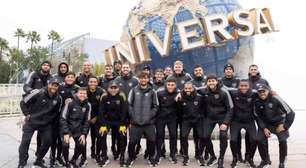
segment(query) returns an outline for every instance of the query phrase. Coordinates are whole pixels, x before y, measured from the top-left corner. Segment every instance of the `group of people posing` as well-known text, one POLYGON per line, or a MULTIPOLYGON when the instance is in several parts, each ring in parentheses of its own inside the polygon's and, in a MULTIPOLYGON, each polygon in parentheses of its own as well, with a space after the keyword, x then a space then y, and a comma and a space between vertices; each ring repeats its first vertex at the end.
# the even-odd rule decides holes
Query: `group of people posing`
POLYGON ((198 65, 194 66, 193 76, 184 71, 183 62, 175 61, 172 67, 166 67, 162 69, 156 69, 153 75, 149 66, 144 66, 141 71, 134 75, 129 64, 116 60, 113 65, 105 65, 105 74, 99 78, 92 74, 92 65, 88 62, 84 62, 81 73, 77 75, 69 70, 69 65, 63 62, 58 65, 58 74, 50 75, 51 63, 47 61, 42 62, 40 69, 31 73, 24 85, 24 94, 20 104, 24 117, 22 139, 19 148, 19 161, 18 168, 25 168, 29 156, 28 152, 33 133, 37 131, 37 139, 36 159, 33 165, 39 167, 47 167, 44 158, 50 148, 50 168, 60 165, 68 168, 83 167, 87 165, 87 138, 90 134, 91 144, 90 156, 102 167, 106 166, 110 161, 108 153, 109 146, 114 160, 118 160, 120 167, 131 167, 138 155, 141 149, 144 149, 144 158, 148 160, 148 164, 152 167, 158 166, 162 158, 166 158, 165 137, 167 126, 169 143, 169 161, 174 164, 178 163, 177 155, 182 156, 182 166, 189 166, 189 142, 191 131, 195 149, 194 156, 200 166, 210 166, 217 164, 217 168, 224 168, 224 157, 228 144, 228 132, 230 136, 230 146, 233 158, 231 167, 235 168, 238 162, 247 164, 253 168, 267 168, 271 163, 268 147, 268 139, 273 133, 277 136, 279 143, 279 168, 284 168, 287 154, 287 139, 289 135, 289 129, 294 120, 295 114, 291 108, 272 89, 267 81, 261 77, 257 65, 249 66, 249 79, 239 79, 235 77, 233 65, 227 63, 224 67, 224 76, 220 78, 214 75, 205 75, 202 67, 198 65), (218 157, 216 156, 211 138, 214 127, 218 126, 220 151, 218 157), (246 151, 243 159, 241 149, 241 129, 245 130, 245 139, 246 151), (261 158, 260 164, 256 166, 253 160, 257 147, 261 158), (69 157, 69 150, 72 140, 75 144, 73 156, 69 157), (146 141, 145 146, 141 146, 140 140, 144 137, 146 141), (108 135, 111 135, 111 143, 107 143, 108 135))

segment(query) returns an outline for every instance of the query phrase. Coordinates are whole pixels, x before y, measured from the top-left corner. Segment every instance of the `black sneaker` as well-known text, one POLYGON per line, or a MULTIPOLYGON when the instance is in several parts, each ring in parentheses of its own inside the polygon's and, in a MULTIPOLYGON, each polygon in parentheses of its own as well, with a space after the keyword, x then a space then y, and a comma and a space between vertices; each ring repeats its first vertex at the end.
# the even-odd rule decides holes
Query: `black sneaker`
POLYGON ((205 166, 205 161, 203 157, 201 155, 198 159, 198 162, 200 166, 205 166))
POLYGON ((155 159, 151 158, 149 158, 148 161, 149 166, 152 167, 156 167, 157 165, 155 159))
POLYGON ((79 166, 80 168, 85 167, 86 167, 87 163, 88 165, 87 159, 84 159, 82 158, 79 164, 79 166))
MULTIPOLYGON (((241 162, 239 163, 244 163, 245 161, 244 159, 243 161, 242 154, 241 153, 237 155, 237 161, 241 162)), ((246 154, 246 156, 247 156, 247 155, 246 154)), ((245 156, 245 158, 246 158, 246 157, 245 156)))
POLYGON ((234 157, 231 164, 231 168, 236 168, 238 160, 236 157, 234 157))
POLYGON ((66 163, 68 164, 64 164, 63 167, 68 168, 75 168, 71 166, 70 163, 66 163))
POLYGON ((155 160, 157 165, 159 165, 161 160, 161 158, 162 157, 156 156, 155 160))
POLYGON ((119 161, 120 167, 124 167, 125 163, 125 159, 123 155, 121 155, 119 161))
POLYGON ((109 161, 108 157, 103 157, 99 165, 102 167, 104 167, 109 164, 110 161, 109 161))
POLYGON ((170 162, 173 164, 177 164, 177 159, 175 155, 173 155, 169 157, 170 162))
POLYGON ((189 160, 189 158, 188 157, 184 157, 183 160, 183 166, 188 166, 189 160))
POLYGON ((55 166, 55 159, 54 158, 50 158, 50 168, 54 168, 55 166))
POLYGON ((133 159, 129 157, 126 162, 125 165, 126 163, 126 167, 132 167, 133 163, 134 163, 134 159, 133 159))
POLYGON ((142 148, 141 145, 138 144, 136 147, 136 156, 139 154, 142 148))
POLYGON ((269 168, 270 165, 268 161, 261 161, 260 165, 257 166, 257 168, 269 168))
POLYGON ((211 166, 217 163, 217 158, 215 156, 211 156, 207 163, 207 166, 211 166))
POLYGON ((57 163, 61 166, 64 166, 65 164, 65 163, 62 157, 60 156, 59 155, 56 159, 57 163))
POLYGON ((71 160, 69 166, 70 164, 70 167, 74 168, 78 168, 77 163, 76 165, 76 160, 71 160))
POLYGON ((251 168, 256 168, 256 164, 255 166, 253 159, 249 159, 245 162, 247 162, 251 168))
POLYGON ((279 168, 285 168, 285 164, 284 163, 280 163, 279 166, 279 168))
POLYGON ((20 164, 18 164, 17 168, 24 168, 25 166, 26 165, 20 164))
POLYGON ((218 161, 218 168, 224 168, 224 160, 221 158, 219 158, 218 161))
POLYGON ((42 160, 37 160, 33 163, 34 167, 47 168, 49 167, 45 166, 42 160))

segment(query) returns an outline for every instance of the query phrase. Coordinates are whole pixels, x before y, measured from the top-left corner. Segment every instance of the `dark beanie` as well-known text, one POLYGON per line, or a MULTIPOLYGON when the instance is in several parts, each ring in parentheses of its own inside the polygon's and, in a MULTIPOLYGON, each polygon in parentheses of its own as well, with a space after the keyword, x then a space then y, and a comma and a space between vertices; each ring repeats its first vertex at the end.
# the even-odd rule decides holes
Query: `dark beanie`
POLYGON ((225 65, 224 68, 224 72, 225 70, 225 69, 230 67, 234 72, 234 66, 231 64, 229 63, 225 65))

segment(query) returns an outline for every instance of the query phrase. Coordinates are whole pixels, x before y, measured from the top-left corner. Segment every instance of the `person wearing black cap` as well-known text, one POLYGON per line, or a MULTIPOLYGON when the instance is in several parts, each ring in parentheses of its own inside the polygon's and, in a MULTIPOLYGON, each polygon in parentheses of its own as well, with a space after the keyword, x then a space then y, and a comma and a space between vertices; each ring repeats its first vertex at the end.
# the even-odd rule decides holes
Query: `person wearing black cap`
MULTIPOLYGON (((120 155, 120 166, 123 167, 124 163, 125 156, 124 158, 127 142, 127 135, 126 137, 127 129, 127 113, 128 105, 126 99, 126 97, 123 92, 120 92, 119 86, 115 81, 111 81, 108 86, 107 92, 102 94, 101 98, 97 123, 98 133, 99 133, 97 145, 97 157, 100 157, 98 164, 101 166, 104 166, 110 162, 107 155, 107 135, 110 130, 112 131, 112 139, 115 139, 115 142, 117 142, 117 153, 116 155, 120 155)), ((119 157, 115 156, 113 157, 119 157)))
POLYGON ((139 80, 139 85, 132 89, 129 94, 128 98, 129 108, 129 114, 131 127, 129 132, 130 136, 128 148, 129 157, 126 163, 127 166, 131 166, 136 157, 135 148, 136 145, 140 140, 143 134, 144 134, 147 140, 147 148, 149 156, 149 162, 150 166, 156 166, 156 162, 154 157, 155 151, 156 134, 155 131, 155 118, 157 113, 158 107, 158 101, 156 93, 148 83, 149 81, 149 77, 147 73, 142 73, 138 76, 139 80))
POLYGON ((177 139, 177 121, 178 105, 175 99, 175 96, 176 98, 178 92, 176 88, 176 82, 174 78, 170 78, 168 79, 167 79, 164 87, 157 90, 157 95, 159 103, 160 102, 159 106, 159 110, 158 110, 156 119, 157 143, 156 141, 157 146, 157 150, 156 161, 158 162, 160 161, 160 157, 164 157, 163 154, 163 149, 165 146, 165 141, 164 143, 165 135, 165 129, 167 125, 167 127, 169 132, 170 142, 169 140, 170 146, 170 159, 173 164, 177 163, 176 153, 177 139))
POLYGON ((116 77, 116 75, 115 75, 113 70, 113 66, 109 64, 105 65, 105 73, 101 78, 100 76, 99 82, 99 86, 103 88, 105 90, 107 90, 109 82, 113 81, 116 77))
POLYGON ((90 127, 91 145, 91 158, 96 159, 96 143, 98 135, 97 134, 96 128, 97 128, 96 124, 97 116, 99 111, 99 107, 100 103, 99 102, 102 94, 105 93, 105 90, 98 86, 98 78, 94 76, 90 76, 92 77, 89 77, 87 93, 88 98, 88 102, 91 104, 91 108, 92 108, 90 116, 91 116, 90 121, 90 127))
POLYGON ((189 161, 188 146, 188 139, 191 129, 193 129, 193 132, 197 132, 198 137, 199 139, 197 143, 199 143, 199 150, 196 157, 198 157, 197 159, 200 164, 200 166, 204 166, 205 162, 203 157, 203 153, 205 141, 203 133, 204 133, 204 128, 203 126, 205 110, 203 110, 203 109, 205 105, 204 100, 202 96, 198 94, 193 85, 191 82, 186 82, 183 89, 181 93, 181 98, 178 102, 182 117, 182 126, 180 131, 181 133, 181 141, 183 156, 183 166, 187 166, 189 161))
MULTIPOLYGON (((53 135, 53 139, 51 147, 50 156, 50 166, 51 168, 55 166, 56 165, 56 161, 61 165, 65 165, 64 161, 62 157, 62 142, 60 132, 60 125, 59 121, 60 119, 60 115, 58 115, 57 118, 53 124, 53 127, 52 131, 53 135)), ((79 87, 80 86, 74 85, 76 76, 73 72, 69 72, 67 73, 66 74, 64 84, 59 86, 59 93, 62 98, 63 102, 64 105, 66 101, 68 99, 72 99, 77 91, 79 87)))
POLYGON ((31 140, 34 133, 36 130, 41 136, 41 145, 38 150, 36 154, 36 160, 33 165, 45 168, 47 167, 43 164, 43 159, 49 148, 52 142, 52 125, 57 116, 60 112, 62 103, 62 99, 58 93, 59 83, 58 79, 51 79, 46 87, 39 89, 35 89, 30 93, 26 93, 20 103, 21 109, 25 117, 23 127, 23 131, 21 141, 19 148, 19 161, 18 168, 22 168, 26 166, 28 158, 29 157, 28 152, 31 140))
POLYGON ((265 85, 258 85, 258 94, 259 98, 255 101, 255 112, 257 119, 258 127, 258 148, 262 158, 262 160, 258 168, 263 168, 269 165, 269 152, 267 144, 268 144, 268 138, 270 138, 272 133, 276 135, 278 139, 279 143, 279 168, 285 168, 285 162, 287 155, 287 140, 289 136, 289 129, 293 122, 295 117, 294 111, 289 107, 287 103, 283 101, 280 97, 276 95, 272 95, 269 86, 265 85))
MULTIPOLYGON (((231 98, 230 94, 225 88, 221 86, 216 76, 214 75, 207 75, 207 87, 198 92, 203 95, 205 99, 206 107, 206 120, 204 123, 204 137, 207 145, 209 141, 212 133, 217 123, 220 131, 219 135, 220 145, 220 153, 218 161, 218 168, 224 168, 223 163, 224 165, 224 156, 228 145, 227 138, 228 140, 227 134, 230 122, 231 122, 233 113, 233 102, 231 98)), ((206 166, 210 166, 215 163, 216 159, 212 146, 208 145, 207 148, 211 156, 206 166)))
MULTIPOLYGON (((81 154, 83 154, 86 149, 86 137, 88 133, 89 129, 89 125, 91 109, 91 105, 88 101, 87 96, 87 87, 80 87, 77 92, 73 99, 69 99, 65 105, 62 111, 60 121, 60 126, 62 138, 63 146, 63 154, 65 162, 65 166, 70 168, 71 167, 78 167, 76 164, 76 161, 81 154), (75 146, 74 155, 69 163, 69 146, 71 137, 75 141, 75 146)), ((82 164, 82 159, 81 161, 79 164, 82 164)), ((80 168, 83 165, 79 165, 80 168)))
MULTIPOLYGON (((33 90, 36 89, 40 89, 47 86, 49 81, 52 77, 50 73, 50 70, 52 66, 50 62, 48 61, 43 61, 39 70, 31 72, 24 84, 23 89, 25 93, 29 93, 33 90)), ((41 146, 40 134, 38 132, 37 137, 37 147, 36 152, 38 151, 40 146, 41 146)))
POLYGON ((230 126, 230 146, 232 151, 233 159, 231 166, 234 168, 237 166, 241 152, 241 142, 239 145, 239 141, 241 141, 241 129, 245 129, 250 144, 246 144, 246 149, 248 153, 246 156, 245 160, 252 168, 256 168, 253 159, 256 149, 256 144, 257 136, 256 138, 257 131, 255 123, 254 107, 254 103, 257 97, 257 93, 250 88, 248 79, 242 79, 239 83, 238 89, 234 88, 229 88, 230 93, 234 104, 233 115, 233 119, 230 126))
POLYGON ((115 77, 117 77, 121 76, 122 68, 122 62, 120 60, 116 60, 113 62, 113 66, 114 70, 113 69, 115 77))
POLYGON ((79 76, 77 76, 76 80, 76 84, 81 87, 87 87, 88 85, 89 77, 93 76, 92 73, 92 64, 90 62, 86 61, 83 64, 82 71, 79 76))
POLYGON ((57 74, 55 74, 54 73, 53 78, 57 78, 60 82, 61 85, 64 84, 66 74, 69 72, 69 65, 65 62, 61 62, 58 66, 58 70, 57 74))
POLYGON ((223 85, 224 85, 229 88, 237 88, 239 83, 239 79, 237 79, 234 75, 234 66, 231 64, 229 63, 224 66, 224 76, 220 79, 223 85))

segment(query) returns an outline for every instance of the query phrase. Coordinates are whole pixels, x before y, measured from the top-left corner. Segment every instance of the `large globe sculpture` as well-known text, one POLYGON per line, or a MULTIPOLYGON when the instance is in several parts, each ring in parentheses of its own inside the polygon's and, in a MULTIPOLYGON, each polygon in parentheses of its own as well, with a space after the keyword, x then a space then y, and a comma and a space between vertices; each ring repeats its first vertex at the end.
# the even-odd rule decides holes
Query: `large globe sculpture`
MULTIPOLYGON (((135 8, 131 10, 123 32, 121 37, 121 41, 125 41, 138 34, 142 31, 147 32, 154 30, 161 40, 164 38, 166 24, 171 24, 175 25, 180 22, 192 19, 196 17, 204 17, 208 15, 219 13, 227 14, 232 11, 241 8, 236 0, 141 0, 135 8)), ((174 26, 173 30, 171 48, 169 56, 162 58, 158 52, 149 40, 147 41, 148 49, 149 49, 152 61, 144 63, 150 65, 153 69, 162 68, 168 65, 172 65, 175 60, 182 60, 184 63, 184 67, 187 72, 192 72, 194 65, 199 64, 203 67, 206 73, 213 73, 219 75, 223 75, 223 68, 226 63, 232 63, 235 67, 236 74, 241 77, 246 77, 247 73, 248 67, 253 61, 253 40, 251 37, 243 38, 233 41, 229 41, 217 47, 201 47, 191 50, 183 52, 182 51, 180 39, 176 26, 174 26)), ((203 30, 199 28, 198 32, 203 35, 203 30)), ((227 27, 228 31, 232 31, 232 27, 227 27)))

